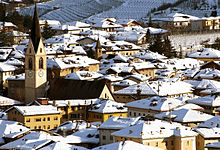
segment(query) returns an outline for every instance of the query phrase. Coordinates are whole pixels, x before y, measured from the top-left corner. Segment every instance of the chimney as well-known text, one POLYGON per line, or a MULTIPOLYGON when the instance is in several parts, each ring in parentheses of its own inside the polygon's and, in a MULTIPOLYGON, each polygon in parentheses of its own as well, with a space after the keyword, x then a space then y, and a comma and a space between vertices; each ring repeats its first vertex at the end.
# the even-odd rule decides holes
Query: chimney
POLYGON ((72 102, 68 101, 68 106, 71 107, 71 103, 72 102))
POLYGON ((131 130, 129 130, 129 134, 132 134, 134 132, 131 130))
POLYGON ((151 135, 153 135, 153 131, 151 131, 151 135))
POLYGON ((162 134, 162 130, 160 130, 160 134, 162 134))
POLYGON ((37 101, 42 105, 48 105, 48 98, 38 98, 37 101))
POLYGON ((53 100, 53 106, 56 106, 56 100, 53 100))
POLYGON ((86 122, 86 127, 89 128, 91 127, 91 123, 90 122, 86 122))
POLYGON ((179 130, 181 128, 177 127, 176 126, 176 130, 179 130))

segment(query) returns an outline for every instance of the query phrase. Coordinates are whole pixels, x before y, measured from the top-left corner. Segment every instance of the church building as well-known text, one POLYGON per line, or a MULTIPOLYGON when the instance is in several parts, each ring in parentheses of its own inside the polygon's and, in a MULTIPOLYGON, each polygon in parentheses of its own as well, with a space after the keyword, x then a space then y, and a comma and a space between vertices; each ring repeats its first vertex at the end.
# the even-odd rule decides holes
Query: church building
POLYGON ((35 5, 35 10, 34 12, 32 28, 28 47, 25 54, 25 102, 26 104, 31 102, 36 99, 41 97, 45 97, 46 92, 47 72, 47 64, 46 66, 47 61, 46 52, 43 44, 39 22, 37 7, 35 5))

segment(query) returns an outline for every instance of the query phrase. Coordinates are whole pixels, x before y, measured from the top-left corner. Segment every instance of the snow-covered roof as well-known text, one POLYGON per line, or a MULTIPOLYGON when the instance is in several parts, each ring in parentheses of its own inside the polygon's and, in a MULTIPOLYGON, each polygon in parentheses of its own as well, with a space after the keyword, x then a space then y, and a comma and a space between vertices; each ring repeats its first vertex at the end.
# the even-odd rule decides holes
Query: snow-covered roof
POLYGON ((158 114, 155 115, 156 118, 163 119, 168 118, 172 119, 172 121, 180 122, 184 123, 188 123, 201 122, 205 121, 213 117, 214 116, 204 113, 203 113, 199 111, 188 109, 181 109, 172 111, 168 112, 165 112, 158 114))
POLYGON ((0 128, 1 126, 0 131, 0 143, 3 144, 4 142, 3 138, 2 137, 7 134, 13 133, 17 133, 25 131, 26 131, 30 130, 26 127, 17 122, 13 121, 0 120, 0 128))
POLYGON ((62 112, 56 109, 58 108, 53 106, 47 105, 42 105, 40 106, 14 106, 13 108, 17 109, 23 116, 36 115, 51 114, 59 114, 62 112))
POLYGON ((140 52, 133 55, 135 57, 137 57, 141 59, 151 60, 158 59, 164 59, 168 58, 164 56, 157 53, 155 53, 150 51, 148 52, 140 52))
POLYGON ((198 127, 204 128, 202 127, 207 128, 217 128, 215 127, 220 128, 220 122, 219 124, 220 120, 220 116, 213 116, 213 117, 201 123, 200 123, 198 127))
POLYGON ((194 79, 211 79, 220 78, 220 71, 216 69, 208 68, 204 69, 202 69, 196 74, 195 75, 193 78, 194 79))
POLYGON ((112 133, 111 135, 115 136, 131 138, 145 139, 160 138, 164 138, 172 136, 188 137, 197 135, 197 133, 193 131, 191 131, 191 128, 187 127, 177 124, 170 124, 170 123, 157 120, 153 121, 148 124, 146 123, 142 123, 131 126, 128 127, 112 133))
POLYGON ((13 71, 14 71, 18 69, 16 66, 10 65, 4 62, 0 62, 0 72, 13 71))
POLYGON ((209 48, 202 48, 204 49, 200 52, 192 52, 187 55, 188 57, 193 58, 210 58, 215 59, 213 58, 218 59, 220 58, 220 51, 215 49, 209 48))
POLYGON ((136 142, 130 141, 124 141, 126 142, 120 141, 122 142, 118 142, 105 145, 100 146, 92 149, 93 150, 112 150, 110 149, 115 150, 130 150, 134 149, 143 150, 162 150, 162 149, 154 147, 141 144, 136 142))
POLYGON ((39 149, 40 150, 61 150, 61 149, 65 150, 63 149, 68 150, 76 150, 74 149, 79 150, 89 150, 87 148, 79 146, 73 145, 68 144, 61 141, 57 141, 59 142, 54 142, 44 147, 39 149))
POLYGON ((125 104, 126 107, 139 108, 148 110, 163 111, 167 111, 174 108, 179 106, 182 105, 182 101, 172 98, 162 97, 158 97, 157 96, 147 99, 143 99, 131 102, 125 104))
POLYGON ((5 104, 5 106, 14 105, 23 104, 23 102, 18 101, 7 97, 1 96, 0 97, 0 106, 4 106, 5 104))
MULTIPOLYGON (((77 99, 71 100, 71 99, 69 100, 56 100, 56 107, 70 106, 68 105, 73 106, 86 105, 90 105, 96 103, 97 103, 101 100, 99 99, 87 99, 83 100, 77 99)), ((55 102, 53 101, 48 101, 49 104, 53 104, 55 102)))
POLYGON ((63 137, 59 136, 51 136, 49 133, 45 132, 30 132, 30 133, 14 141, 13 141, 1 146, 0 148, 4 149, 14 149, 12 148, 19 149, 37 149, 48 144, 53 141, 62 141, 63 137))
POLYGON ((97 72, 82 71, 76 71, 78 72, 74 72, 69 74, 64 78, 68 79, 81 80, 93 80, 103 76, 103 75, 97 72))
POLYGON ((53 68, 55 66, 61 69, 64 69, 78 67, 87 67, 92 64, 99 64, 99 61, 98 61, 94 59, 92 59, 86 56, 74 56, 70 57, 60 58, 47 59, 47 67, 49 68, 53 68))
POLYGON ((128 87, 115 92, 113 93, 116 94, 130 94, 128 95, 137 94, 137 89, 141 90, 141 95, 155 95, 153 96, 159 95, 161 96, 174 95, 182 93, 191 93, 192 91, 191 85, 182 81, 170 82, 169 81, 161 82, 154 81, 152 82, 146 82, 134 85, 128 87))
POLYGON ((137 84, 137 83, 131 80, 127 79, 123 80, 118 82, 116 82, 111 85, 116 86, 128 86, 132 85, 137 84))
MULTIPOLYGON (((63 131, 63 130, 67 131, 71 131, 76 130, 74 131, 79 130, 86 129, 88 127, 88 123, 86 121, 82 120, 74 120, 72 121, 68 121, 61 124, 59 125, 61 126, 57 127, 55 131, 58 132, 59 130, 63 131)), ((91 125, 94 127, 96 126, 91 125)))
POLYGON ((220 96, 216 95, 208 95, 206 96, 200 97, 190 100, 188 100, 188 102, 200 105, 206 106, 219 107, 220 105, 220 96))
POLYGON ((66 143, 73 144, 83 143, 87 143, 98 144, 99 142, 99 137, 96 135, 100 135, 99 134, 98 128, 94 127, 92 127, 88 128, 82 129, 70 135, 65 137, 63 141, 66 143))
POLYGON ((214 143, 210 143, 205 146, 207 148, 214 148, 219 149, 220 147, 220 142, 216 142, 214 143))
POLYGON ((102 100, 98 103, 94 104, 92 108, 91 108, 88 110, 92 112, 105 113, 114 113, 123 112, 127 112, 127 108, 125 108, 123 103, 119 103, 111 100, 102 100))
POLYGON ((204 139, 209 138, 213 138, 211 139, 215 138, 219 138, 220 136, 220 128, 195 128, 195 131, 199 133, 201 136, 202 134, 202 137, 206 138, 204 139))
POLYGON ((135 125, 133 124, 139 123, 141 122, 140 117, 135 118, 125 117, 117 117, 113 116, 111 117, 103 123, 100 125, 99 129, 118 129, 116 130, 121 129, 127 127, 131 125, 135 125))

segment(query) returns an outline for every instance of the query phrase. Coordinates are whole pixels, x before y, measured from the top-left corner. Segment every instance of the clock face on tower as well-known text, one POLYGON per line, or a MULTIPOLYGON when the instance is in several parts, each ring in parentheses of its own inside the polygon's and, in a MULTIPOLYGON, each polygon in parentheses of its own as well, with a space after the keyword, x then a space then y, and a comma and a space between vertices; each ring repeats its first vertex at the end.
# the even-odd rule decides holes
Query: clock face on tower
POLYGON ((39 77, 43 77, 44 73, 43 70, 39 70, 38 75, 39 77))
POLYGON ((32 78, 33 76, 33 71, 29 70, 28 73, 28 77, 32 78))

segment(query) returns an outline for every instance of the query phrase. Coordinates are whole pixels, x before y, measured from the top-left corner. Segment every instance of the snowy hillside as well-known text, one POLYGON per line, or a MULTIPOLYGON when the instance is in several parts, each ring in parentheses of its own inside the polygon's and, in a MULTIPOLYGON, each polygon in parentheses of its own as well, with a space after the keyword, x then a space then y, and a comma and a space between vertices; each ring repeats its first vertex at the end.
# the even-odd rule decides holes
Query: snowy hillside
MULTIPOLYGON (((94 17, 107 17, 126 18, 130 18, 139 20, 147 15, 149 11, 160 6, 165 3, 173 3, 177 1, 178 0, 122 0, 64 0, 54 0, 49 2, 38 4, 39 11, 39 15, 41 15, 40 19, 58 20, 62 23, 69 22, 77 20, 82 20, 91 16, 94 17)), ((33 9, 34 8, 31 7, 20 10, 20 13, 24 15, 27 14, 33 14, 33 9)))
POLYGON ((117 8, 111 9, 108 11, 98 14, 94 16, 91 17, 95 17, 102 18, 109 17, 113 17, 123 19, 129 18, 139 20, 142 18, 147 16, 147 15, 152 9, 157 8, 165 3, 174 3, 178 1, 179 0, 126 0, 121 6, 117 8))

